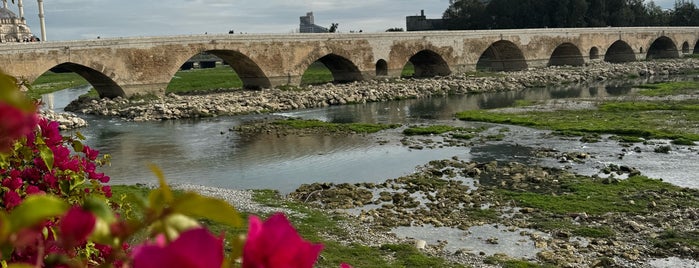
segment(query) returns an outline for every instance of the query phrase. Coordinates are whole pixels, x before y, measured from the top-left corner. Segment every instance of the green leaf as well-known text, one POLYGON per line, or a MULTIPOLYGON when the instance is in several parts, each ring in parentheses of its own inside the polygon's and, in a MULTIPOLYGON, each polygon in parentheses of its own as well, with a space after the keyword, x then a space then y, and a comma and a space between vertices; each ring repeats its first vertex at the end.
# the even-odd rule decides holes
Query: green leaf
POLYGON ((35 106, 31 100, 23 93, 19 89, 16 78, 7 75, 0 70, 0 101, 8 104, 27 112, 35 110, 35 106))
POLYGON ((6 213, 4 211, 0 211, 0 244, 2 244, 2 242, 6 241, 8 237, 10 234, 10 223, 6 213))
POLYGON ((73 148, 75 152, 82 152, 84 148, 84 146, 80 141, 76 140, 75 139, 72 143, 73 148))
POLYGON ((113 212, 105 200, 94 196, 90 196, 84 201, 83 208, 93 213, 97 217, 103 220, 108 223, 112 223, 117 220, 113 212))
POLYGON ((41 146, 39 147, 40 155, 41 157, 44 162, 48 168, 49 170, 54 168, 53 167, 54 161, 54 157, 53 153, 48 146, 41 146))
POLYGON ((6 267, 9 268, 34 268, 34 266, 28 264, 24 264, 12 263, 14 264, 10 264, 6 267))
POLYGON ((9 216, 10 228, 10 232, 15 232, 21 229, 21 228, 30 227, 46 219, 63 215, 68 210, 69 206, 65 201, 57 197, 49 195, 32 195, 27 197, 24 201, 11 212, 9 216))
POLYGON ((165 178, 163 172, 159 167, 154 164, 150 164, 149 167, 151 170, 156 176, 158 178, 161 191, 163 198, 166 203, 171 203, 174 199, 172 192, 168 184, 166 183, 165 178))
POLYGON ((177 198, 171 209, 177 213, 197 218, 205 218, 236 227, 243 227, 243 222, 237 210, 229 203, 219 199, 203 196, 196 193, 187 193, 177 198))
POLYGON ((86 140, 85 136, 80 132, 78 130, 75 134, 76 137, 80 140, 86 140))

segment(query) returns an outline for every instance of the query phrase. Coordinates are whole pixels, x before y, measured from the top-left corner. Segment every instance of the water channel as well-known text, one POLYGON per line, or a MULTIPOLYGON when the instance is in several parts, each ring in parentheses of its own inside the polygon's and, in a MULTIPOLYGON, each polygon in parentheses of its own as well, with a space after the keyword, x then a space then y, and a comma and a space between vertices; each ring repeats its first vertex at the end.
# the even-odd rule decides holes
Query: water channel
MULTIPOLYGON (((147 167, 148 162, 162 167, 169 182, 194 184, 237 189, 275 189, 286 194, 304 183, 321 182, 379 182, 411 173, 416 167, 430 161, 458 157, 462 159, 479 161, 508 160, 564 167, 554 159, 548 160, 534 159, 530 152, 532 147, 554 148, 563 152, 586 152, 599 156, 593 161, 572 166, 577 172, 588 175, 595 174, 606 162, 635 167, 650 177, 661 178, 678 185, 699 188, 699 182, 687 174, 699 174, 699 154, 690 147, 680 147, 668 154, 653 154, 653 147, 641 148, 644 153, 631 153, 622 160, 617 159, 622 149, 616 142, 583 143, 576 140, 555 138, 543 135, 546 131, 507 126, 510 131, 505 139, 471 147, 451 147, 417 150, 408 148, 400 143, 402 129, 389 130, 375 135, 359 135, 346 137, 322 135, 284 136, 261 135, 245 139, 229 129, 246 121, 281 115, 336 122, 359 122, 417 124, 423 123, 468 126, 483 124, 454 120, 453 115, 458 111, 512 106, 518 100, 538 100, 583 98, 602 99, 635 93, 629 86, 622 85, 601 84, 594 86, 574 86, 532 89, 518 92, 506 92, 363 104, 284 112, 271 115, 255 115, 155 122, 129 122, 113 118, 85 116, 91 126, 79 130, 87 139, 86 144, 112 156, 111 166, 102 169, 111 177, 114 184, 152 183, 156 180, 147 167)), ((70 101, 85 92, 88 88, 75 88, 54 93, 52 97, 45 96, 45 102, 51 102, 54 110, 60 111, 70 101)))
MULTIPOLYGON (((112 156, 111 166, 103 168, 115 184, 154 183, 155 179, 146 166, 150 162, 161 166, 169 182, 239 189, 274 189, 287 194, 303 183, 324 182, 378 182, 412 173, 416 167, 431 161, 455 157, 476 161, 512 161, 571 169, 583 175, 599 174, 601 168, 610 163, 635 167, 649 177, 660 178, 680 186, 699 188, 699 181, 692 175, 699 174, 699 153, 690 146, 675 146, 669 154, 653 153, 654 145, 637 145, 639 150, 626 150, 624 159, 619 159, 619 155, 625 148, 615 141, 606 140, 596 143, 583 143, 577 139, 563 138, 547 135, 548 131, 512 126, 496 125, 454 120, 453 115, 459 111, 513 106, 517 100, 587 99, 602 100, 636 93, 629 85, 644 81, 628 81, 622 83, 533 89, 517 92, 506 92, 363 104, 284 112, 270 115, 254 115, 157 122, 129 122, 118 119, 93 116, 85 116, 91 126, 79 130, 87 139, 86 144, 112 156), (470 127, 486 125, 495 133, 507 128, 506 138, 501 141, 492 141, 470 147, 439 147, 432 149, 411 149, 400 143, 402 129, 384 131, 377 134, 348 136, 316 135, 292 136, 261 135, 245 138, 230 129, 245 122, 273 116, 285 116, 336 122, 355 122, 415 124, 444 124, 470 127), (535 158, 533 148, 554 148, 562 152, 583 152, 597 156, 593 160, 582 163, 561 163, 555 159, 535 158)), ((505 252, 514 257, 533 258, 531 242, 522 242, 521 237, 491 226, 474 227, 467 235, 456 229, 439 229, 427 227, 398 228, 394 230, 397 235, 427 240, 431 244, 436 239, 447 240, 452 248, 478 248, 490 255, 496 252, 505 252), (502 243, 498 246, 483 242, 483 237, 498 237, 502 243)), ((50 102, 54 110, 61 111, 68 102, 87 92, 88 88, 73 88, 45 96, 44 102, 50 102)), ((654 261, 653 267, 690 267, 698 263, 691 261, 671 258, 654 261)))

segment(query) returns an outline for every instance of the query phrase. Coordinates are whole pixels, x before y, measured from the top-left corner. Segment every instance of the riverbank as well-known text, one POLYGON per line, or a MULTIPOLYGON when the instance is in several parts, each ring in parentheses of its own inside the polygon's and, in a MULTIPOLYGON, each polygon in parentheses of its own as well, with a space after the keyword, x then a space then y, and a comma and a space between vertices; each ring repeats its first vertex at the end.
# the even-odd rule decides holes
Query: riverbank
POLYGON ((377 80, 344 84, 327 84, 300 88, 266 89, 257 91, 241 90, 195 95, 183 95, 169 94, 163 97, 149 96, 109 99, 80 98, 69 105, 65 110, 80 113, 116 117, 132 121, 150 121, 275 112, 298 109, 315 108, 355 103, 378 102, 400 99, 422 98, 483 92, 514 91, 527 88, 576 83, 586 83, 626 77, 648 77, 656 75, 670 75, 683 73, 699 68, 699 59, 679 59, 672 60, 636 62, 621 64, 614 64, 599 62, 580 67, 551 67, 514 72, 492 74, 488 76, 479 76, 471 74, 460 74, 444 77, 425 79, 403 79, 377 80))

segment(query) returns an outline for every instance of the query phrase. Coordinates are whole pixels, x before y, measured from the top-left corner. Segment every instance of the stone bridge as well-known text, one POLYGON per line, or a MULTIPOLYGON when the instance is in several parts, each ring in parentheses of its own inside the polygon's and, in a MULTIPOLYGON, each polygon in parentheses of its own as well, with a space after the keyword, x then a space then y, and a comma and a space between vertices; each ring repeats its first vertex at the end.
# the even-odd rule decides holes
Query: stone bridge
POLYGON ((76 72, 92 84, 102 97, 126 96, 151 93, 162 94, 175 74, 190 58, 203 52, 218 56, 228 63, 240 77, 245 88, 267 88, 283 85, 298 85, 304 72, 313 62, 320 61, 331 70, 335 83, 398 76, 408 62, 414 64, 416 77, 444 76, 452 73, 478 70, 507 71, 555 65, 579 66, 591 61, 624 62, 648 59, 677 58, 699 51, 699 27, 656 27, 608 28, 577 28, 420 32, 332 34, 237 35, 233 34, 100 39, 75 41, 5 44, 0 44, 0 69, 17 78, 31 82, 52 68, 59 67, 76 72))

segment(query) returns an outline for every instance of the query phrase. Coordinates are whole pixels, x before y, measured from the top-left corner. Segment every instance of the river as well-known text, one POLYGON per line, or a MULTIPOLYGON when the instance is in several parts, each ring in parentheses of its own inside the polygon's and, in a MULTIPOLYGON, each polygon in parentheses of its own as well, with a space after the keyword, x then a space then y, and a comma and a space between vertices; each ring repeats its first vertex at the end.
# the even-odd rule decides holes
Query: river
MULTIPOLYGON (((169 183, 184 183, 236 189, 274 189, 286 194, 304 183, 321 182, 379 182, 411 173, 416 167, 430 161, 455 157, 475 161, 510 160, 571 169, 586 175, 596 174, 607 163, 636 167, 644 174, 682 186, 699 188, 699 182, 687 174, 699 174, 699 154, 692 147, 678 147, 669 154, 654 154, 652 146, 638 145, 643 153, 628 152, 622 161, 617 158, 623 148, 616 142, 583 143, 579 141, 545 136, 546 131, 510 126, 505 140, 489 142, 471 147, 449 147, 415 150, 401 144, 401 129, 385 131, 378 134, 343 137, 326 135, 286 136, 282 137, 263 135, 245 139, 230 129, 246 121, 264 118, 272 115, 241 116, 155 122, 129 122, 119 119, 91 116, 85 116, 91 126, 79 130, 87 139, 86 144, 112 156, 111 165, 101 169, 111 177, 114 184, 152 183, 156 180, 147 167, 148 162, 162 167, 169 183), (598 157, 583 164, 563 164, 553 159, 535 159, 531 152, 534 147, 554 148, 563 152, 586 152, 598 157)), ((418 124, 423 123, 465 126, 479 126, 484 124, 454 120, 453 115, 458 111, 512 106, 518 100, 536 100, 582 98, 600 99, 634 93, 629 86, 602 84, 593 86, 570 86, 554 88, 539 88, 516 92, 506 92, 339 106, 317 109, 301 110, 272 114, 336 122, 356 122, 418 124)), ((45 102, 51 101, 54 110, 61 111, 68 102, 85 92, 88 88, 72 88, 45 96, 45 102)), ((496 126, 494 132, 506 126, 496 126)))

